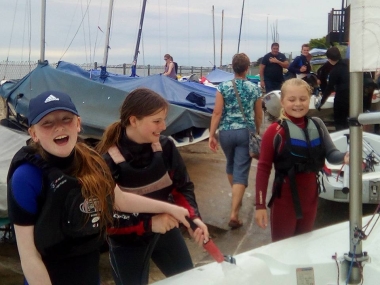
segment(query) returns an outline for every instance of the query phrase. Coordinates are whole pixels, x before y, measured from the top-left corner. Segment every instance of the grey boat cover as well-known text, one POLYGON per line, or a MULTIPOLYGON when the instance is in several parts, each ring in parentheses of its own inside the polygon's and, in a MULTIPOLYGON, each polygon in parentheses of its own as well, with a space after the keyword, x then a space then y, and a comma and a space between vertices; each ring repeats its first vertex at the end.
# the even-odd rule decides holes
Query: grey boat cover
POLYGON ((193 128, 208 129, 215 100, 215 89, 211 88, 207 89, 200 85, 186 85, 165 76, 157 75, 145 77, 133 77, 108 74, 104 77, 92 72, 84 70, 77 66, 61 61, 56 69, 52 67, 46 61, 40 64, 31 72, 23 78, 17 81, 3 83, 0 89, 0 94, 12 106, 19 117, 26 117, 30 99, 45 91, 56 90, 69 94, 77 108, 82 120, 82 136, 87 137, 100 138, 105 128, 112 123, 118 120, 120 107, 126 96, 133 90, 139 87, 146 87, 153 90, 168 100, 170 105, 166 122, 168 127, 163 134, 170 135, 193 128), (190 98, 200 99, 203 104, 199 104, 190 98), (191 92, 192 96, 188 97, 191 92))
POLYGON ((27 134, 23 132, 15 131, 6 127, 0 125, 0 187, 0 218, 4 218, 7 217, 7 175, 10 163, 14 155, 21 147, 26 145, 26 141, 30 138, 27 134))

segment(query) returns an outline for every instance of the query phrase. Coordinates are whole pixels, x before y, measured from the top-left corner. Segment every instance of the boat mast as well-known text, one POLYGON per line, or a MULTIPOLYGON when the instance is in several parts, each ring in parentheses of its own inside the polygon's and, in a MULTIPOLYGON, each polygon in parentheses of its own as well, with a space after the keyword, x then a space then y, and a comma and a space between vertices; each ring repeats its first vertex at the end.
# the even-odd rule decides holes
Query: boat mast
POLYGON ((108 17, 106 33, 106 38, 104 52, 103 61, 103 65, 101 66, 106 67, 107 65, 108 57, 109 45, 109 41, 111 25, 112 16, 113 6, 113 0, 110 0, 109 5, 108 17))
POLYGON ((378 40, 380 33, 377 25, 368 25, 372 23, 377 24, 380 18, 376 13, 367 13, 370 11, 375 11, 380 8, 380 2, 377 0, 351 0, 350 31, 349 30, 350 47, 350 94, 349 105, 350 155, 349 168, 350 166, 349 213, 350 230, 349 234, 350 248, 349 253, 344 255, 345 261, 341 264, 351 273, 347 281, 350 284, 361 284, 363 275, 363 266, 369 259, 369 254, 362 251, 362 241, 366 237, 362 230, 362 198, 363 194, 362 189, 362 162, 363 136, 362 125, 371 124, 375 124, 380 122, 380 112, 361 114, 363 110, 362 94, 363 90, 363 71, 376 70, 378 66, 378 59, 380 56, 380 51, 377 45, 367 44, 374 38, 378 40), (369 59, 362 56, 364 54, 372 54, 369 59))
POLYGON ((214 4, 212 7, 212 13, 213 29, 213 51, 214 59, 213 64, 215 70, 216 64, 215 49, 215 27, 214 12, 214 4))
POLYGON ((242 24, 243 16, 244 8, 244 4, 245 0, 243 0, 242 6, 241 19, 239 33, 238 46, 237 53, 239 53, 240 45, 241 34, 242 24))
POLYGON ((146 4, 147 0, 144 0, 143 2, 141 14, 140 18, 140 22, 138 35, 135 50, 134 59, 134 63, 136 66, 138 57, 139 52, 139 48, 141 37, 143 25, 145 12, 146 6, 146 4))
POLYGON ((45 36, 46 18, 46 0, 42 0, 41 3, 41 33, 40 52, 40 61, 41 63, 45 61, 45 36))
POLYGON ((221 35, 221 48, 220 63, 220 67, 222 67, 222 63, 223 47, 223 32, 224 16, 224 10, 222 10, 222 20, 221 35))

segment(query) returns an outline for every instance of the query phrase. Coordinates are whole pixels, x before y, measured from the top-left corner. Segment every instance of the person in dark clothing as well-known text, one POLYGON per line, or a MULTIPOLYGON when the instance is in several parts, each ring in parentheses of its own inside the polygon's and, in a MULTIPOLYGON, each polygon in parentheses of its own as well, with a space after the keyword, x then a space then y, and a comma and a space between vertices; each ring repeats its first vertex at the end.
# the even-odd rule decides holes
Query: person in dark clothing
POLYGON ((328 83, 323 93, 321 101, 319 108, 324 104, 331 93, 335 91, 334 104, 333 108, 334 112, 334 124, 336 131, 348 128, 349 106, 349 87, 350 83, 349 76, 349 68, 348 63, 344 60, 342 60, 340 52, 337 47, 332 47, 327 50, 326 55, 330 64, 334 66, 330 72, 328 83))
POLYGON ((171 57, 171 61, 173 62, 175 70, 176 75, 178 75, 178 66, 177 62, 174 62, 174 60, 172 56, 171 57))
MULTIPOLYGON (((98 152, 103 155, 110 169, 116 184, 124 191, 137 194, 157 200, 182 206, 189 211, 190 217, 198 227, 195 231, 189 230, 190 234, 199 245, 208 241, 209 236, 207 227, 201 220, 194 192, 194 185, 191 181, 182 158, 172 140, 160 134, 166 128, 165 121, 169 106, 168 102, 161 96, 152 90, 145 88, 138 88, 128 94, 120 109, 120 120, 110 125, 106 130, 97 147, 98 152)), ((113 226, 107 229, 110 251, 110 256, 113 276, 116 284, 147 284, 149 280, 149 266, 151 258, 165 276, 171 276, 193 268, 192 260, 181 232, 178 228, 168 229, 161 234, 155 229, 162 227, 168 215, 154 215, 142 212, 138 213, 134 212, 116 211, 113 216, 114 220, 113 226)))
POLYGON ((334 66, 328 61, 327 60, 317 71, 317 75, 319 82, 319 86, 322 93, 323 93, 327 86, 327 82, 328 78, 330 72, 334 66))
POLYGON ((309 53, 310 48, 308 44, 303 44, 301 48, 301 55, 296 57, 289 66, 288 70, 296 75, 297 78, 302 78, 309 74, 311 70, 311 66, 309 61, 308 58, 310 54, 309 53))
POLYGON ((260 84, 261 88, 265 89, 266 93, 270 92, 274 90, 280 90, 281 86, 284 81, 283 68, 288 68, 289 64, 288 60, 284 54, 279 52, 279 44, 274 42, 271 46, 271 52, 265 55, 262 60, 259 67, 260 80, 260 84))

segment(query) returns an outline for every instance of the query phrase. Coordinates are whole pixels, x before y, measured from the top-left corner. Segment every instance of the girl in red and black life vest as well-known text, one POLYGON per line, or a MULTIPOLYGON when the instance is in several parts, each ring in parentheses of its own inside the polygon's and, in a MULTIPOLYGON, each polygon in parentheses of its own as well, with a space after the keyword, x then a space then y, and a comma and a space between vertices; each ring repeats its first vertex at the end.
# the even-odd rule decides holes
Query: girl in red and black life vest
POLYGON ((111 223, 113 208, 131 212, 148 211, 154 213, 166 212, 173 215, 172 223, 167 225, 168 228, 178 227, 177 219, 186 224, 187 209, 121 191, 115 184, 108 167, 102 157, 83 143, 77 142, 81 120, 75 106, 67 94, 56 91, 47 91, 30 100, 28 117, 31 142, 16 153, 11 163, 8 175, 8 208, 10 221, 14 224, 17 244, 26 284, 83 285, 83 284, 96 285, 100 284, 99 270, 100 247, 105 241, 106 225, 111 223))
MULTIPOLYGON (((194 185, 191 181, 182 158, 173 141, 161 134, 166 128, 165 121, 169 106, 167 101, 157 93, 147 88, 138 88, 128 94, 120 109, 120 121, 114 123, 107 128, 97 148, 98 152, 102 154, 110 168, 115 181, 123 191, 134 193, 162 201, 174 203, 189 210, 190 218, 198 225, 198 229, 189 233, 199 245, 208 240, 209 236, 207 227, 201 220, 194 192, 194 185)), ((170 276, 193 268, 193 264, 181 232, 178 228, 170 229, 164 227, 166 215, 151 215, 142 211, 138 213, 120 211, 114 213, 114 225, 107 230, 110 249, 110 256, 114 279, 116 284, 147 284, 149 280, 149 264, 152 259, 165 276, 170 276)))
POLYGON ((272 196, 268 205, 271 212, 271 229, 272 241, 276 241, 307 232, 312 230, 316 216, 318 199, 317 173, 322 169, 326 158, 332 164, 348 163, 349 158, 348 153, 343 153, 336 149, 322 120, 316 117, 310 118, 306 116, 309 109, 311 90, 310 86, 303 79, 290 79, 283 84, 281 90, 281 101, 282 109, 279 121, 270 125, 262 137, 262 144, 256 179, 256 204, 255 219, 257 224, 263 229, 267 228, 268 220, 266 202, 268 182, 273 163, 275 170, 275 178, 272 189, 272 196))

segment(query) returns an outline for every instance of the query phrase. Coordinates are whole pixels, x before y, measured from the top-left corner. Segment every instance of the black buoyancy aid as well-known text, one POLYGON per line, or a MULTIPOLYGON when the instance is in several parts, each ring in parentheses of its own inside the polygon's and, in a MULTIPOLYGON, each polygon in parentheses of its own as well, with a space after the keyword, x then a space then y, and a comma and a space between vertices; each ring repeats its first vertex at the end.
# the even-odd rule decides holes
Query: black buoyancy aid
POLYGON ((319 172, 322 168, 325 162, 326 152, 325 146, 323 140, 323 135, 319 125, 313 118, 306 118, 306 128, 302 129, 289 120, 282 120, 281 125, 285 131, 285 142, 282 150, 276 156, 274 160, 274 165, 276 173, 273 194, 269 204, 271 206, 275 197, 280 197, 282 184, 285 176, 288 176, 291 188, 292 196, 297 218, 298 219, 302 218, 302 212, 299 200, 295 176, 297 173, 308 172, 319 172))
MULTIPOLYGON (((173 183, 166 167, 160 142, 157 143, 152 143, 153 156, 150 164, 145 167, 139 168, 133 167, 130 161, 127 161, 116 145, 112 146, 108 151, 108 153, 119 169, 119 174, 116 179, 116 183, 122 191, 133 193, 165 201, 167 201, 168 195, 165 193, 159 193, 170 187, 173 183)), ((113 227, 107 229, 108 234, 120 234, 125 232, 121 229, 143 222, 145 230, 149 228, 148 222, 150 221, 152 214, 128 213, 114 211, 114 220, 113 227)))
POLYGON ((34 239, 36 247, 43 257, 52 257, 57 259, 91 252, 98 249, 102 245, 104 241, 99 221, 100 217, 98 207, 97 199, 85 199, 82 194, 80 182, 75 178, 65 174, 59 169, 50 165, 44 160, 35 155, 31 147, 27 146, 19 150, 12 160, 8 174, 8 186, 15 170, 23 163, 30 163, 42 169, 43 177, 43 186, 39 200, 39 210, 34 232, 34 239))

